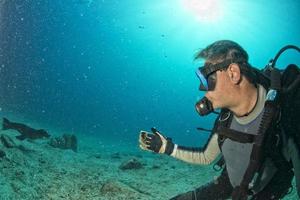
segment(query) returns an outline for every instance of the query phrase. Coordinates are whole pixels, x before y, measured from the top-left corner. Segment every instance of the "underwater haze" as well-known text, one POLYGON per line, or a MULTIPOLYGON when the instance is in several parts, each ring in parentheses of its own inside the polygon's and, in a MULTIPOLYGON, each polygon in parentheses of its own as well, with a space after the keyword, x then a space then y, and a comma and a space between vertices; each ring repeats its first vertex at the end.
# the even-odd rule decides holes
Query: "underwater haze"
MULTIPOLYGON (((260 68, 264 67, 285 44, 300 45, 299 17, 300 1, 236 1, 204 1, 203 17, 200 10, 193 10, 186 0, 163 0, 146 1, 126 0, 122 1, 112 0, 63 0, 51 1, 15 0, 11 1, 1 0, 1 89, 1 111, 5 113, 15 113, 60 129, 97 137, 103 137, 135 143, 139 129, 149 129, 154 126, 174 139, 194 145, 199 145, 197 140, 188 138, 200 137, 195 128, 207 120, 197 116, 194 107, 196 100, 203 95, 198 90, 198 81, 195 75, 197 63, 193 62, 193 57, 197 50, 217 40, 228 39, 238 42, 248 51, 251 64, 260 68), (210 9, 217 13, 211 16, 205 9, 210 9)), ((279 60, 278 65, 283 68, 290 63, 299 63, 299 56, 292 51, 284 54, 279 60)))
MULTIPOLYGON (((140 130, 149 130, 154 126, 165 135, 172 138, 175 143, 187 146, 200 147, 207 142, 208 133, 197 131, 198 126, 211 129, 216 116, 200 117, 195 110, 195 104, 205 93, 198 91, 199 81, 194 72, 201 63, 194 61, 195 53, 215 41, 225 39, 236 41, 248 52, 251 64, 261 69, 270 61, 283 46, 290 44, 300 46, 300 0, 294 0, 158 0, 0 0, 0 109, 1 117, 5 116, 12 120, 49 130, 50 134, 55 136, 64 133, 76 134, 78 141, 79 153, 85 146, 101 153, 97 148, 104 147, 113 153, 134 152, 140 156, 150 153, 139 150, 138 137, 140 130)), ((290 50, 284 53, 276 63, 281 70, 291 63, 300 65, 300 57, 296 51, 290 50)), ((164 196, 160 196, 160 190, 142 199, 167 199, 181 192, 190 190, 187 179, 181 179, 185 184, 181 190, 175 187, 169 190, 164 196)), ((40 196, 37 188, 28 199, 68 199, 68 197, 40 196)), ((187 164, 182 164, 183 173, 198 167, 187 164)), ((81 195, 81 199, 97 199, 99 198, 81 195)), ((151 171, 148 178, 142 180, 151 184, 151 171)), ((15 192, 7 185, 7 194, 15 192)), ((208 180, 199 183, 195 181, 194 186, 201 185, 208 180)), ((177 179, 170 173, 170 181, 177 179)), ((7 199, 20 197, 7 195, 7 199)), ((131 188, 141 188, 138 184, 133 187, 131 183, 131 188)), ((114 200, 120 197, 109 197, 114 200)), ((155 174, 160 178, 163 174, 155 174)), ((113 176, 123 176, 118 173, 113 176)), ((286 199, 298 198, 294 196, 286 199)))

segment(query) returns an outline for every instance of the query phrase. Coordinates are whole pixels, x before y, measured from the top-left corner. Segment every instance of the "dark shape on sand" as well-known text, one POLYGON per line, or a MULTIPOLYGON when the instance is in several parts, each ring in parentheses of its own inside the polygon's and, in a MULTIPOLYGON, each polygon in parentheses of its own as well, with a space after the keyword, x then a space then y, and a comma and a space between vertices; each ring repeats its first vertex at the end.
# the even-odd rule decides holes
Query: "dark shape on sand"
POLYGON ((77 152, 77 139, 75 135, 71 134, 65 134, 59 137, 51 138, 50 142, 49 140, 49 145, 50 145, 56 148, 65 149, 71 149, 75 152, 77 152))
POLYGON ((111 158, 116 159, 121 159, 121 156, 119 152, 113 154, 112 153, 111 158))
POLYGON ((141 169, 143 167, 142 163, 140 163, 137 159, 133 158, 134 159, 131 159, 121 164, 119 168, 122 170, 128 170, 137 169, 141 169))
POLYGON ((13 140, 12 138, 5 134, 3 134, 0 136, 0 140, 5 147, 8 148, 13 148, 17 146, 13 140))
POLYGON ((27 138, 31 139, 35 139, 44 138, 44 137, 48 138, 51 136, 43 129, 38 129, 40 130, 34 129, 24 124, 12 122, 7 119, 8 118, 3 118, 3 125, 2 130, 6 130, 11 129, 18 131, 21 135, 15 137, 18 138, 16 139, 23 140, 27 138))
POLYGON ((2 150, 0 148, 0 158, 2 158, 6 156, 6 153, 2 150))

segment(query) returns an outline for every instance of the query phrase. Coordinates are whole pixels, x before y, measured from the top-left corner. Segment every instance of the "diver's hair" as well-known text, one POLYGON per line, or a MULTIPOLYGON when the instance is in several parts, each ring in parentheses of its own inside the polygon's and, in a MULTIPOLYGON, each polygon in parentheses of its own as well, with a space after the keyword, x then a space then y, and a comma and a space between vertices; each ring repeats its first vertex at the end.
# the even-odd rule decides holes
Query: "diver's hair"
POLYGON ((251 66, 248 62, 248 57, 249 59, 247 52, 237 43, 233 41, 229 40, 219 40, 209 45, 205 48, 196 53, 194 60, 203 59, 210 61, 208 62, 216 63, 220 63, 226 60, 232 60, 233 63, 237 60, 238 60, 237 64, 240 66, 241 72, 251 83, 255 83, 255 77, 253 77, 253 74, 251 70, 251 66))
POLYGON ((213 43, 209 45, 205 48, 201 50, 196 54, 195 59, 202 59, 209 60, 209 61, 217 63, 230 59, 232 60, 241 59, 245 62, 248 62, 248 55, 246 51, 238 44, 235 42, 228 40, 221 40, 213 43))

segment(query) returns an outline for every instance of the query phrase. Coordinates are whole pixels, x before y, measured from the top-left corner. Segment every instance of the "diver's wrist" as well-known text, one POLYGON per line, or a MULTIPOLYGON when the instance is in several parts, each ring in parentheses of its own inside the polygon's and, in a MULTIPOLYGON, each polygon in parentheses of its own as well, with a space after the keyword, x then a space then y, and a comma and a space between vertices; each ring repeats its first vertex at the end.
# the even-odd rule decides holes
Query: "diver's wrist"
POLYGON ((168 155, 171 155, 174 149, 175 145, 170 138, 169 140, 168 138, 164 153, 168 155))

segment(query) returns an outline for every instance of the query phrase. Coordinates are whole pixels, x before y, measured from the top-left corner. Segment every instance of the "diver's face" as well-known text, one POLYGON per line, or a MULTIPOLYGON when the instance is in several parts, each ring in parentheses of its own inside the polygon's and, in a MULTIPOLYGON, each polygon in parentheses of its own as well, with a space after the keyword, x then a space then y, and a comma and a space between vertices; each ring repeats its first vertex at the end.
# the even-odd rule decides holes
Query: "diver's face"
POLYGON ((223 108, 227 107, 229 99, 228 97, 230 96, 230 81, 226 70, 220 70, 216 72, 215 73, 216 78, 216 82, 214 90, 210 91, 207 91, 205 95, 212 103, 214 109, 223 108))

